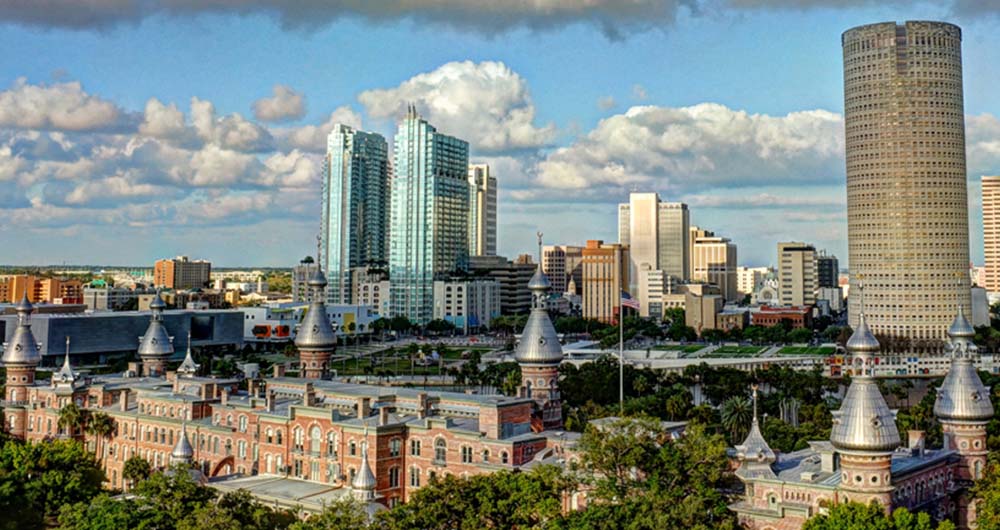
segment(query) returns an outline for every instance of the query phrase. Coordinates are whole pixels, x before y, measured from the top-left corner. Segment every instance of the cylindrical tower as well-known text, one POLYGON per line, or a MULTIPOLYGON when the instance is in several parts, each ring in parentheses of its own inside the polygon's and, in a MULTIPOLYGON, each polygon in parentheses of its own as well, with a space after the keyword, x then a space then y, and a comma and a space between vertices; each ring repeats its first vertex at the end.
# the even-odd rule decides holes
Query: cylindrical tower
MULTIPOLYGON (((851 290, 863 283, 865 311, 872 332, 915 340, 942 341, 956 305, 970 305, 968 225, 960 27, 948 23, 911 21, 901 25, 890 22, 856 27, 843 33, 848 230, 851 290)), ((861 307, 857 296, 849 299, 850 325, 856 328, 861 307)))
POLYGON ((533 306, 516 349, 514 356, 520 367, 522 379, 520 391, 522 396, 534 399, 537 405, 536 410, 540 425, 536 423, 533 427, 538 430, 559 429, 563 425, 560 394, 558 388, 559 367, 563 359, 563 352, 553 325, 545 308, 544 300, 551 285, 539 266, 528 285, 533 294, 533 306))
POLYGON ((308 285, 312 292, 312 300, 301 323, 296 335, 294 342, 299 351, 301 376, 310 379, 321 379, 325 377, 328 371, 329 361, 336 348, 337 339, 327 315, 324 301, 327 282, 320 265, 308 281, 308 285))
MULTIPOLYGON (((18 322, 10 341, 4 344, 2 361, 6 371, 4 415, 7 430, 12 436, 23 439, 26 435, 27 409, 29 388, 34 386, 36 366, 41 362, 39 347, 30 329, 30 317, 33 307, 25 294, 16 307, 18 322)), ((4 430, 0 425, 0 431, 4 430)))

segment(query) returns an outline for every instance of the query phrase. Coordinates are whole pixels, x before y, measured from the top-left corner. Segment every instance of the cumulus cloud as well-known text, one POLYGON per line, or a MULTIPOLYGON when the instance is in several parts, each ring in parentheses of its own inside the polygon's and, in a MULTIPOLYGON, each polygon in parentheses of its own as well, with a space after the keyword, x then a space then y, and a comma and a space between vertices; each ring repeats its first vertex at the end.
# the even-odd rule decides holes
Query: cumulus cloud
POLYGON ((259 99, 253 105, 254 116, 260 121, 277 122, 298 119, 305 115, 305 103, 304 96, 286 85, 274 85, 272 97, 259 99))
POLYGON ((968 171, 971 176, 1000 174, 1000 119, 989 113, 966 117, 966 138, 968 171))
POLYGON ((531 99, 526 81, 502 62, 489 61, 478 63, 465 61, 448 63, 431 72, 416 75, 395 88, 370 90, 361 93, 358 98, 370 116, 377 118, 397 118, 403 115, 407 104, 414 103, 420 113, 442 133, 459 137, 470 142, 473 149, 483 152, 499 152, 542 147, 552 141, 556 131, 554 125, 535 126, 535 106, 531 99))
POLYGON ((261 152, 273 149, 273 139, 269 131, 263 127, 247 120, 240 113, 233 113, 227 116, 217 117, 214 106, 211 102, 194 97, 191 100, 191 119, 198 136, 207 142, 213 143, 225 149, 248 152, 261 152))
POLYGON ((705 103, 690 107, 674 108, 650 106, 633 107, 626 112, 602 120, 592 131, 569 146, 554 150, 538 167, 538 183, 545 187, 597 194, 635 184, 667 192, 691 192, 719 185, 742 186, 779 182, 822 183, 843 174, 843 150, 842 119, 840 115, 822 110, 796 112, 781 116, 753 114, 712 103, 705 103))
POLYGON ((0 93, 0 127, 23 129, 78 131, 118 130, 129 126, 132 118, 115 104, 84 92, 79 82, 58 83, 50 85, 30 85, 24 77, 17 79, 9 89, 0 93))
POLYGON ((275 130, 275 135, 290 148, 317 153, 325 152, 328 135, 337 123, 348 125, 356 129, 360 129, 362 125, 362 118, 357 112, 345 105, 334 110, 321 125, 306 125, 301 127, 279 130, 275 130))

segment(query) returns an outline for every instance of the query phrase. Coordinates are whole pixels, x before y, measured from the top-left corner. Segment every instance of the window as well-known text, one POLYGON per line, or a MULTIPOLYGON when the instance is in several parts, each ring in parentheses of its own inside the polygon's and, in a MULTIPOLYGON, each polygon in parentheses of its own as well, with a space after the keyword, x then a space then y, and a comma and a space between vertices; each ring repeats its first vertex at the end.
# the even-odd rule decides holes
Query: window
POLYGON ((395 457, 400 456, 402 443, 401 439, 397 438, 393 438, 390 442, 390 456, 395 457))
POLYGON ((389 469, 389 488, 395 488, 399 487, 399 467, 393 467, 389 469))
POLYGON ((246 458, 247 452, 247 446, 245 441, 241 440, 238 443, 238 454, 239 458, 244 459, 246 458))
POLYGON ((239 418, 239 431, 244 433, 247 431, 248 421, 247 417, 242 415, 239 418))
POLYGON ((336 434, 333 430, 327 433, 327 456, 335 458, 337 456, 336 443, 336 434))
POLYGON ((296 427, 293 431, 293 446, 294 450, 303 451, 303 439, 304 441, 303 431, 301 427, 296 427))
POLYGON ((409 485, 412 487, 420 487, 420 470, 415 466, 411 466, 409 470, 409 485))
POLYGON ((508 464, 509 458, 508 454, 506 451, 502 451, 501 454, 501 463, 504 464, 508 464))
POLYGON ((435 461, 439 463, 446 463, 447 445, 446 441, 442 438, 438 438, 435 442, 435 461))
POLYGON ((483 463, 489 463, 490 454, 489 450, 485 449, 483 449, 481 454, 483 463))
POLYGON ((421 452, 421 444, 420 440, 411 440, 410 445, 410 452, 411 456, 420 456, 421 452))
POLYGON ((266 442, 269 444, 273 443, 273 432, 271 429, 267 429, 266 432, 266 442))
POLYGON ((314 425, 310 431, 310 451, 318 456, 321 450, 322 438, 322 434, 320 428, 314 425))
POLYGON ((349 444, 349 455, 351 456, 355 456, 357 452, 357 448, 356 443, 353 439, 349 444))
POLYGON ((282 439, 283 435, 281 430, 276 431, 276 440, 275 444, 282 445, 282 439))
POLYGON ((473 459, 473 451, 471 447, 467 446, 461 446, 461 457, 463 463, 471 463, 473 459))

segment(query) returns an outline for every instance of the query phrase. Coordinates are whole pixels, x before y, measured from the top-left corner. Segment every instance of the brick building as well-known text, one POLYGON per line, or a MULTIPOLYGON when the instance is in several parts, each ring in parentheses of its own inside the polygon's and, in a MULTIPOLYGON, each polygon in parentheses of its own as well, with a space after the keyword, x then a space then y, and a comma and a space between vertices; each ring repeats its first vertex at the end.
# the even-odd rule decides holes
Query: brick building
MULTIPOLYGON (((4 426, 14 436, 37 441, 68 434, 89 443, 100 454, 110 488, 130 488, 123 476, 124 463, 132 456, 142 456, 158 469, 181 457, 195 463, 211 485, 220 489, 244 487, 273 503, 319 511, 322 504, 281 496, 283 491, 317 491, 321 500, 349 494, 366 502, 389 506, 402 502, 436 475, 469 475, 529 467, 540 462, 563 462, 577 435, 554 430, 562 425, 556 374, 563 354, 542 302, 548 283, 539 272, 530 284, 536 295, 534 308, 517 354, 526 381, 519 397, 511 397, 354 384, 326 380, 326 363, 335 346, 321 296, 314 296, 308 319, 296 339, 305 378, 284 377, 284 365, 277 365, 271 378, 244 381, 200 376, 189 346, 184 360, 176 370, 166 369, 176 350, 162 323, 163 302, 156 297, 151 305, 152 318, 138 350, 143 368, 133 367, 124 375, 82 376, 73 372, 67 355, 62 368, 50 381, 34 381, 34 374, 41 357, 30 329, 31 304, 25 299, 18 306, 18 326, 2 356, 8 374, 4 426), (110 416, 114 426, 110 437, 99 439, 83 432, 61 433, 58 424, 59 410, 69 403, 110 416), (374 486, 364 477, 371 471, 374 486), (271 484, 267 493, 257 489, 271 484)), ((320 272, 310 280, 310 288, 320 292, 327 283, 320 272)))
POLYGON ((792 328, 812 328, 813 321, 812 316, 812 307, 791 306, 787 307, 765 306, 760 307, 758 311, 751 312, 751 324, 757 326, 769 327, 788 322, 792 328))

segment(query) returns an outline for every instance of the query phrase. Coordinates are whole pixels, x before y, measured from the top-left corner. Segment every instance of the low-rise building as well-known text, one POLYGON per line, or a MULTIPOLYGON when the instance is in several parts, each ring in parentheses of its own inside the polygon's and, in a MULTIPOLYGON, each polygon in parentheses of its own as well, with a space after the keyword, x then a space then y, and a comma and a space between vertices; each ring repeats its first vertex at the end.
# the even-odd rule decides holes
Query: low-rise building
POLYGON ((751 323, 756 326, 769 327, 780 324, 787 323, 793 328, 812 328, 813 324, 812 311, 814 310, 810 307, 794 306, 762 306, 751 312, 751 323))
POLYGON ((447 281, 435 281, 433 289, 434 295, 434 303, 433 318, 448 321, 465 334, 489 327, 491 320, 501 315, 500 288, 499 282, 492 279, 458 279, 447 281))

